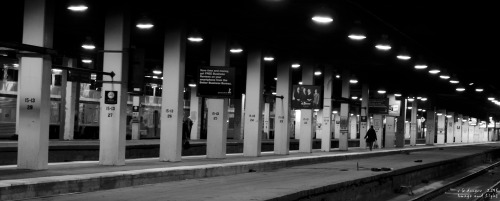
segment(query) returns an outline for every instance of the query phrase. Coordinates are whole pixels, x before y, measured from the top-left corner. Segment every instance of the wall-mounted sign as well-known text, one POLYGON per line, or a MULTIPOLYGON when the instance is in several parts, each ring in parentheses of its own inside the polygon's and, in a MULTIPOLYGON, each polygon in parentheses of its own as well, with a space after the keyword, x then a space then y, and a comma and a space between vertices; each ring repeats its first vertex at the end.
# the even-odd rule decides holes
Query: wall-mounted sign
POLYGON ((105 91, 105 95, 104 98, 105 104, 117 104, 117 95, 118 97, 117 91, 105 91))
POLYGON ((368 109, 369 113, 374 114, 388 114, 389 110, 389 99, 387 98, 370 98, 368 102, 368 109))
POLYGON ((198 87, 197 94, 200 97, 217 98, 234 98, 235 82, 235 71, 233 67, 223 67, 205 66, 199 68, 198 80, 197 84, 198 87))
POLYGON ((348 130, 349 123, 348 118, 347 116, 341 116, 340 119, 340 131, 343 132, 347 132, 348 130))
POLYGON ((389 110, 388 112, 389 116, 400 116, 400 105, 401 101, 400 100, 396 100, 394 104, 389 105, 389 110))
POLYGON ((294 85, 293 87, 292 100, 292 108, 295 109, 322 109, 322 93, 321 86, 311 85, 294 85))

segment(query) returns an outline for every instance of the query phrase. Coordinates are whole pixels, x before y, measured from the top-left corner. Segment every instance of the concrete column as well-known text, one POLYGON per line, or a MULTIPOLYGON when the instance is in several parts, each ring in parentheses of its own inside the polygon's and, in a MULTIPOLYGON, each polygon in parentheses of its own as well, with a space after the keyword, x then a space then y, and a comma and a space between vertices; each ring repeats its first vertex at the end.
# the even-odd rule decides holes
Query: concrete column
POLYGON ((183 28, 177 27, 167 30, 165 34, 163 71, 162 100, 162 106, 160 116, 161 123, 160 144, 160 161, 181 161, 182 145, 182 123, 184 116, 183 104, 184 97, 185 61, 185 34, 183 28))
MULTIPOLYGON (((77 95, 77 82, 68 81, 68 74, 66 70, 63 70, 62 75, 61 98, 60 115, 61 121, 60 132, 63 140, 73 140, 74 138, 75 115, 77 114, 76 99, 80 98, 78 93, 77 95)), ((76 66, 76 60, 67 58, 63 62, 63 66, 73 67, 76 66)))
POLYGON ((349 124, 350 128, 349 127, 350 134, 349 139, 356 139, 357 137, 357 116, 351 115, 353 116, 350 116, 349 120, 349 124))
POLYGON ((260 156, 261 152, 262 126, 263 121, 262 117, 263 95, 263 84, 264 74, 262 62, 262 54, 261 50, 254 49, 256 50, 250 50, 248 54, 247 65, 246 99, 245 116, 245 122, 244 131, 245 135, 244 142, 244 156, 260 156))
POLYGON ((366 141, 364 138, 366 135, 368 128, 368 110, 369 92, 369 88, 367 84, 363 84, 362 87, 362 100, 361 105, 360 124, 360 147, 362 148, 366 148, 366 141))
MULTIPOLYGON (((299 152, 306 153, 312 153, 312 141, 314 129, 313 122, 313 109, 302 109, 300 115, 301 122, 300 123, 300 129, 299 152)), ((302 70, 302 79, 303 85, 314 85, 314 67, 309 64, 307 65, 303 65, 302 70)))
MULTIPOLYGON (((116 74, 113 79, 109 76, 103 76, 102 97, 100 101, 100 113, 99 124, 100 142, 99 165, 125 165, 126 126, 127 106, 128 70, 128 52, 104 52, 103 71, 108 72, 112 71, 116 74), (114 99, 116 100, 116 104, 112 103, 106 105, 107 99, 114 99)), ((106 16, 105 26, 104 49, 108 51, 122 51, 129 47, 129 24, 122 7, 115 10, 109 11, 106 16)))
POLYGON ((405 98, 401 98, 400 103, 400 115, 397 120, 397 130, 395 136, 395 144, 397 148, 401 148, 404 147, 405 143, 405 129, 406 113, 407 109, 406 104, 407 103, 405 98))
POLYGON ((479 124, 479 119, 474 127, 473 125, 473 142, 475 143, 479 142, 479 131, 480 133, 479 124))
POLYGON ((468 118, 470 117, 466 116, 463 116, 462 121, 462 142, 465 143, 470 143, 469 138, 469 127, 468 118))
POLYGON ((446 120, 447 118, 447 127, 446 125, 447 133, 447 139, 446 143, 454 143, 455 139, 454 138, 454 113, 452 112, 448 112, 447 115, 451 115, 452 116, 448 118, 447 116, 446 120))
POLYGON ((233 105, 234 103, 234 115, 233 119, 234 125, 234 130, 233 139, 237 140, 241 140, 242 138, 242 119, 244 119, 244 116, 242 110, 242 99, 232 99, 234 100, 233 105))
MULTIPOLYGON (((228 99, 206 99, 206 104, 208 109, 207 120, 207 158, 225 158, 226 156, 227 133, 228 105, 228 99)), ((228 46, 227 39, 225 35, 220 35, 218 36, 214 36, 212 40, 210 55, 210 66, 229 66, 228 46)))
MULTIPOLYGON (((139 134, 140 128, 140 113, 139 115, 140 107, 140 96, 136 95, 135 94, 132 98, 133 111, 136 107, 137 109, 136 113, 134 110, 132 113, 131 129, 131 139, 134 140, 139 140, 140 138, 140 132, 139 134)), ((136 89, 140 92, 140 88, 139 88, 134 88, 134 92, 136 89)))
POLYGON ((436 133, 435 134, 436 128, 435 129, 436 121, 436 117, 435 110, 433 109, 428 109, 427 111, 426 126, 427 130, 426 137, 426 145, 434 145, 434 140, 436 133))
POLYGON ((455 143, 462 143, 462 116, 461 114, 457 114, 457 117, 454 124, 454 131, 455 143))
POLYGON ((325 70, 324 76, 323 101, 323 115, 321 140, 321 150, 324 151, 329 152, 331 149, 331 138, 332 128, 331 124, 332 120, 332 91, 334 78, 333 77, 333 72, 330 70, 325 70))
POLYGON ((334 138, 336 139, 340 139, 340 113, 336 114, 335 113, 334 120, 334 138))
MULTIPOLYGON (((50 56, 43 56, 39 57, 21 57, 20 63, 18 100, 17 109, 19 118, 18 122, 19 134, 18 144, 17 167, 20 169, 33 169, 38 170, 43 169, 47 169, 48 159, 49 126, 50 116, 50 91, 51 67, 52 65, 50 56)), ((52 48, 53 26, 53 4, 47 0, 26 0, 24 6, 24 14, 22 42, 25 44, 48 48, 52 48)))
POLYGON ((270 103, 264 103, 264 107, 263 116, 264 117, 263 121, 264 129, 263 131, 266 137, 266 139, 270 139, 270 132, 269 134, 270 128, 270 103))
POLYGON ((435 144, 444 144, 445 142, 445 117, 446 111, 444 110, 438 110, 437 113, 442 115, 437 115, 437 122, 438 120, 437 127, 437 143, 435 144))
POLYGON ((377 140, 376 142, 379 148, 382 148, 382 141, 383 123, 383 116, 379 114, 374 114, 373 117, 373 126, 377 136, 377 140))
POLYGON ((313 112, 313 119, 314 117, 314 113, 316 113, 316 117, 314 122, 313 120, 313 139, 321 139, 322 132, 323 126, 318 130, 317 127, 318 124, 322 124, 323 118, 323 111, 321 108, 321 110, 313 112))
POLYGON ((385 143, 384 147, 389 148, 394 148, 395 142, 395 118, 391 116, 386 116, 386 128, 385 139, 385 143))
POLYGON ((190 100, 190 118, 193 122, 193 124, 190 135, 190 139, 194 140, 199 139, 200 139, 201 121, 201 98, 197 96, 197 87, 191 87, 190 100))
POLYGON ((302 122, 301 119, 301 110, 295 110, 293 111, 295 115, 295 125, 294 130, 295 128, 294 132, 295 130, 294 135, 295 133, 294 139, 296 139, 300 140, 300 136, 301 122, 302 122))
MULTIPOLYGON (((349 119, 349 106, 348 102, 344 102, 346 103, 341 103, 340 114, 340 119, 339 124, 340 122, 339 141, 339 150, 347 151, 348 149, 348 138, 349 128, 348 123, 349 125, 348 117, 349 119)), ((345 70, 344 70, 341 75, 342 79, 342 88, 341 97, 345 99, 349 99, 350 97, 350 82, 349 84, 350 75, 349 71, 345 70)))
POLYGON ((291 75, 289 63, 285 62, 279 62, 277 68, 277 79, 276 90, 277 96, 283 96, 283 98, 276 98, 275 126, 274 153, 277 154, 285 155, 289 154, 289 142, 291 129, 290 128, 290 124, 294 124, 292 123, 290 118, 291 114, 291 89, 291 75))
POLYGON ((412 103, 411 117, 410 128, 410 146, 414 146, 416 145, 417 131, 417 99, 415 99, 412 103))

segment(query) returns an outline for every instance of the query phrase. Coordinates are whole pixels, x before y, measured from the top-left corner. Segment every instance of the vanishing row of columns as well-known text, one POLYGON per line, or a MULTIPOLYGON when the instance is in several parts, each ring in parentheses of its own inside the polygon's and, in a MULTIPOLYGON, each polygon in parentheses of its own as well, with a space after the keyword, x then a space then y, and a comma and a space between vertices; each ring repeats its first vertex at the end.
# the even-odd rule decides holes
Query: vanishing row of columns
MULTIPOLYGON (((124 50, 129 47, 130 38, 128 21, 122 10, 115 8, 106 14, 105 27, 103 71, 116 73, 115 77, 103 76, 102 97, 100 101, 100 113, 99 130, 100 136, 99 165, 125 165, 127 89, 128 77, 128 52, 124 50), (117 104, 106 104, 106 91, 117 91, 117 104)), ((24 169, 46 169, 48 162, 48 148, 51 60, 49 56, 36 57, 22 56, 21 61, 18 98, 19 132, 18 167, 24 169)), ((173 27, 165 31, 163 71, 164 75, 162 93, 161 124, 159 161, 180 161, 182 149, 183 94, 185 71, 185 31, 180 27, 173 27)), ((263 76, 262 51, 258 49, 249 49, 248 54, 246 92, 244 110, 244 156, 261 156, 261 146, 263 95, 263 76)), ((291 104, 290 100, 291 90, 291 76, 290 63, 278 62, 276 94, 285 98, 276 98, 274 153, 282 155, 289 154, 291 104)), ((26 0, 24 17, 23 43, 48 48, 52 48, 52 18, 47 0, 26 0)), ((207 99, 207 158, 225 158, 228 121, 228 99, 207 99)), ((321 151, 330 151, 331 144, 332 100, 333 73, 325 70, 324 81, 324 104, 322 112, 323 126, 321 137, 321 151)), ((300 131, 299 152, 311 153, 313 141, 313 111, 302 109, 300 113, 300 131)), ((210 66, 229 66, 227 35, 220 34, 212 39, 210 54, 210 66)), ((339 150, 348 150, 349 120, 349 102, 342 102, 339 121, 342 126, 335 126, 335 133, 339 136, 339 150)), ((396 147, 404 147, 404 121, 398 121, 397 130, 394 134, 394 117, 387 116, 386 125, 392 138, 387 138, 385 147, 394 147, 394 137, 396 147)), ((368 85, 362 85, 362 103, 360 133, 362 138, 368 127, 368 85)), ((314 85, 313 65, 305 63, 302 68, 302 81, 304 85, 314 85)), ((192 99, 190 115, 195 119, 195 128, 199 126, 201 110, 199 99, 192 99)), ((342 98, 349 98, 349 72, 344 70, 342 76, 342 98)), ((378 138, 382 139, 383 115, 373 115, 373 122, 378 138)), ((411 122, 412 128, 416 126, 416 101, 414 101, 411 122)), ((444 143, 441 133, 442 121, 438 119, 438 144, 444 143)), ((416 145, 416 128, 411 129, 411 145, 416 145)), ((400 120, 406 115, 406 102, 402 100, 400 120)), ((74 102, 66 99, 66 109, 74 111, 74 102)), ((433 133, 428 129, 428 144, 433 144, 433 133)), ((69 94, 75 93, 71 83, 66 86, 69 94)), ((66 122, 74 121, 74 114, 68 113, 66 122)), ((139 98, 133 97, 133 106, 139 105, 139 98)), ((71 132, 71 125, 65 125, 65 132, 71 132)), ((361 148, 366 146, 365 140, 360 140, 361 148)), ((194 132, 191 137, 199 137, 199 132, 194 132)), ((382 140, 378 140, 380 148, 382 140)), ((71 66, 71 60, 66 64, 71 66)), ((434 118, 428 118, 430 123, 434 118)), ((133 126, 132 130, 139 130, 133 126)))

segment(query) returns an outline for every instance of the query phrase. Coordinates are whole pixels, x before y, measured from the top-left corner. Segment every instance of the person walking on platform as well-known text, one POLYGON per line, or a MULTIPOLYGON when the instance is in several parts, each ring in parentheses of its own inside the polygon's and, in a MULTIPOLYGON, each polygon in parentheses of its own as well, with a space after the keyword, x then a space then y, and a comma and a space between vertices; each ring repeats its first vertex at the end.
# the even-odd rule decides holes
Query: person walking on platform
POLYGON ((367 132, 364 138, 366 139, 366 142, 370 149, 371 152, 372 150, 373 144, 377 139, 376 133, 373 127, 374 126, 370 126, 370 128, 367 132))

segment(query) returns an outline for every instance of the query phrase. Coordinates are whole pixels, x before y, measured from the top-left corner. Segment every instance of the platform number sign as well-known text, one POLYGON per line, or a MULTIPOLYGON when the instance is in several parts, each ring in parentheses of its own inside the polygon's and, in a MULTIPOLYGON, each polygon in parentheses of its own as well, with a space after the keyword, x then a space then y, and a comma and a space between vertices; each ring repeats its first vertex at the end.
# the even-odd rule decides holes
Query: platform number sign
POLYGON ((105 91, 105 97, 104 95, 105 103, 106 104, 117 104, 117 95, 118 95, 117 91, 105 91))
POLYGON ((36 101, 36 99, 34 98, 26 98, 25 97, 24 102, 28 104, 27 105, 26 109, 28 110, 32 110, 34 109, 33 105, 36 101))

